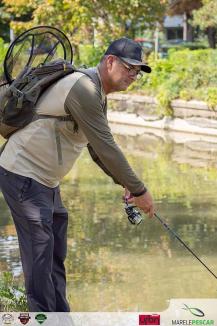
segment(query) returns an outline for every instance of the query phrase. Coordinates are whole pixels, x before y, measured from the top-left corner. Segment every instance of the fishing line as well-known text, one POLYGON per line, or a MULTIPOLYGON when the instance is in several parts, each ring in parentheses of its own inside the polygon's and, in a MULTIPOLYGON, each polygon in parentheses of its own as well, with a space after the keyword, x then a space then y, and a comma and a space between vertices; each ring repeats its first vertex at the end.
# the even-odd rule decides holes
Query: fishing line
POLYGON ((176 232, 169 227, 162 219, 160 216, 155 213, 154 214, 154 215, 161 223, 175 238, 190 252, 204 267, 217 279, 217 277, 213 271, 212 273, 212 270, 197 256, 187 245, 176 233, 176 232))

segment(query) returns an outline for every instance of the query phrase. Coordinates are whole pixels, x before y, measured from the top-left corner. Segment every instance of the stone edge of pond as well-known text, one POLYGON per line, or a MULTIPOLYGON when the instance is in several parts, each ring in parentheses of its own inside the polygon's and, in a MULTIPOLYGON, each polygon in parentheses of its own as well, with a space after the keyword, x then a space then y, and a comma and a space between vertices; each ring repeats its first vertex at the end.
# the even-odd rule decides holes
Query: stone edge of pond
POLYGON ((174 112, 174 117, 166 117, 162 118, 158 116, 155 107, 157 102, 155 98, 146 96, 131 94, 117 94, 115 93, 108 96, 109 103, 108 118, 110 122, 128 125, 132 125, 140 127, 144 127, 190 133, 217 136, 217 112, 209 109, 205 102, 194 100, 189 101, 177 100, 172 101, 172 104, 174 112))

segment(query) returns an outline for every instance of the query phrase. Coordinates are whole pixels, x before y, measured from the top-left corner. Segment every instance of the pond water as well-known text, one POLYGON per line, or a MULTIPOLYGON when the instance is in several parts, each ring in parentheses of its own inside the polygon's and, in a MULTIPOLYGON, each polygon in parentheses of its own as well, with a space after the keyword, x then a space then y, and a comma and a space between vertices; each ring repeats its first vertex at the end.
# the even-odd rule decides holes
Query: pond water
MULTIPOLYGON (((122 189, 105 176, 91 160, 88 154, 85 150, 74 167, 61 184, 63 201, 70 214, 68 236, 68 253, 66 262, 67 276, 67 292, 72 311, 161 311, 167 309, 170 298, 217 298, 217 280, 173 237, 165 229, 156 218, 150 219, 144 216, 144 222, 138 226, 131 225, 128 221, 121 201, 122 189)), ((133 129, 114 125, 115 138, 138 175, 142 178, 154 197, 158 212, 166 222, 217 275, 217 213, 217 142, 201 140, 198 136, 186 140, 185 136, 166 133, 161 134, 147 129, 137 132, 133 129)), ((0 193, 0 272, 12 271, 18 281, 22 280, 22 271, 19 258, 18 242, 12 219, 0 193)))

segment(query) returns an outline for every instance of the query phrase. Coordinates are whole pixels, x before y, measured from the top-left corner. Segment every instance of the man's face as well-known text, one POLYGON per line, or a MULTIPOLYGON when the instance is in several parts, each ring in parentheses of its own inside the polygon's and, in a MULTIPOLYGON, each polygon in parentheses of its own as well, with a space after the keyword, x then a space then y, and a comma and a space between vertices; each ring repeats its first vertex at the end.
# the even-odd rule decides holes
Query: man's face
POLYGON ((137 78, 137 76, 140 72, 141 68, 141 66, 133 66, 126 63, 119 58, 115 56, 110 56, 110 58, 108 58, 108 67, 109 81, 111 84, 112 91, 123 91, 127 89, 137 78))

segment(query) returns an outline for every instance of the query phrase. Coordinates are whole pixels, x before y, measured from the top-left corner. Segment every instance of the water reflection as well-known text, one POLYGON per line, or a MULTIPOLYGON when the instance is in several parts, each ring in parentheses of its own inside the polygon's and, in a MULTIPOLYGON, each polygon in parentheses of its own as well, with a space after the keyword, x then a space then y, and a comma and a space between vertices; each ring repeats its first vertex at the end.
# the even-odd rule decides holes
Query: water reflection
POLYGON ((1 264, 1 270, 5 271, 9 269, 9 270, 13 271, 14 277, 19 276, 22 272, 22 270, 19 255, 18 245, 18 241, 16 236, 9 236, 7 237, 0 237, 0 253, 1 261, 7 264, 3 264, 4 268, 3 270, 1 264))
MULTIPOLYGON (((143 224, 137 227, 130 225, 125 215, 121 201, 122 190, 117 186, 99 170, 91 160, 85 151, 82 156, 62 184, 62 192, 65 205, 69 208, 70 216, 68 235, 68 254, 66 263, 68 282, 68 294, 72 310, 77 311, 157 311, 166 309, 169 298, 216 298, 216 280, 180 244, 177 240, 170 236, 157 220, 150 220, 145 217, 143 224)), ((125 130, 118 127, 117 139, 137 173, 147 184, 154 196, 158 210, 163 218, 215 273, 217 273, 217 261, 216 254, 217 240, 216 236, 217 176, 216 165, 217 145, 209 141, 200 141, 192 139, 186 141, 185 136, 176 136, 166 133, 162 134, 148 130, 130 137, 124 134, 125 130)), ((21 273, 19 260, 16 234, 2 197, 0 197, 1 220, 0 225, 0 270, 11 270, 17 274, 21 273)))

